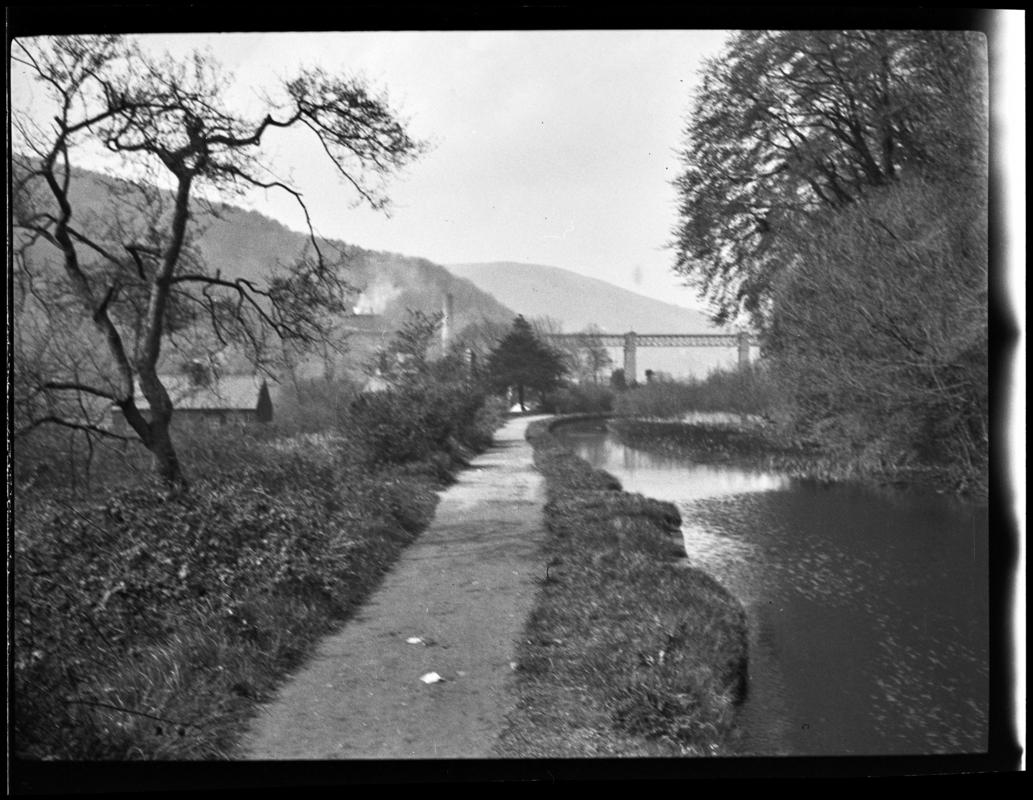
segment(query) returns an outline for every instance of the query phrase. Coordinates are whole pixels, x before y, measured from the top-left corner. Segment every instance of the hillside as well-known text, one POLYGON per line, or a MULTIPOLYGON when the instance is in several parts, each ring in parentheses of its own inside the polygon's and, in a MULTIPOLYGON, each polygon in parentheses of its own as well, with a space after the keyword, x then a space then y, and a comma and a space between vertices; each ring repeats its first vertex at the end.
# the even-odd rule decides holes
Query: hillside
MULTIPOLYGON (((394 329, 406 318, 406 309, 416 309, 428 313, 441 310, 445 294, 452 294, 454 299, 454 330, 461 330, 465 325, 485 319, 507 323, 516 315, 490 294, 441 266, 423 258, 370 250, 332 240, 329 244, 342 249, 347 255, 346 280, 362 292, 356 296, 355 306, 358 313, 378 315, 377 328, 394 329)), ((224 205, 220 211, 221 219, 210 219, 199 244, 208 263, 224 265, 227 272, 259 278, 274 269, 277 263, 288 261, 302 251, 308 243, 308 237, 256 212, 224 205)))
POLYGON ((510 308, 528 317, 548 316, 562 323, 564 332, 577 332, 592 324, 609 333, 623 333, 632 330, 645 333, 696 333, 719 332, 702 313, 642 296, 597 279, 588 277, 558 267, 508 262, 445 265, 453 274, 469 280, 510 308))
MULTIPOLYGON (((335 250, 347 256, 342 277, 355 288, 354 311, 364 316, 343 318, 338 321, 342 327, 376 331, 388 336, 406 320, 408 308, 432 314, 442 309, 446 294, 454 296, 453 332, 461 331, 465 325, 487 321, 508 324, 516 315, 489 294, 427 259, 369 250, 334 240, 325 240, 320 245, 329 258, 335 250)), ((218 205, 214 215, 197 202, 192 205, 192 229, 199 232, 195 245, 204 262, 227 278, 245 277, 261 281, 280 264, 291 262, 310 245, 308 237, 256 212, 225 204, 218 205)), ((127 191, 111 178, 85 170, 75 170, 71 191, 77 220, 103 240, 95 221, 113 206, 113 195, 127 191)), ((363 362, 370 351, 384 339, 365 337, 351 339, 352 356, 339 365, 351 368, 363 362)), ((53 250, 45 242, 32 246, 29 257, 39 265, 53 257, 53 250)), ((302 372, 318 372, 317 364, 302 372)))
MULTIPOLYGON (((508 324, 516 314, 469 281, 455 276, 443 267, 424 258, 370 250, 332 240, 328 244, 346 256, 345 279, 357 290, 353 310, 361 316, 342 318, 340 323, 343 327, 381 333, 379 337, 353 336, 349 342, 349 356, 337 360, 337 367, 356 372, 408 319, 408 309, 430 314, 442 311, 447 294, 453 297, 452 333, 458 333, 468 325, 485 321, 508 324)), ((208 264, 227 264, 226 272, 257 277, 265 276, 281 262, 288 262, 310 245, 308 237, 256 212, 223 206, 218 219, 207 220, 208 226, 198 244, 208 264)), ((322 374, 326 367, 319 358, 301 368, 303 375, 322 374)))
MULTIPOLYGON (((648 298, 605 282, 556 267, 510 262, 447 264, 451 272, 470 281, 510 308, 528 318, 549 317, 561 323, 563 332, 578 332, 593 324, 608 333, 624 333, 632 330, 641 333, 725 333, 734 331, 714 326, 703 313, 648 298)), ((714 368, 735 365, 738 353, 732 348, 642 348, 637 352, 638 379, 642 379, 646 369, 667 373, 675 377, 703 377, 714 368)), ((623 354, 620 348, 610 348, 614 367, 622 365, 623 354)))

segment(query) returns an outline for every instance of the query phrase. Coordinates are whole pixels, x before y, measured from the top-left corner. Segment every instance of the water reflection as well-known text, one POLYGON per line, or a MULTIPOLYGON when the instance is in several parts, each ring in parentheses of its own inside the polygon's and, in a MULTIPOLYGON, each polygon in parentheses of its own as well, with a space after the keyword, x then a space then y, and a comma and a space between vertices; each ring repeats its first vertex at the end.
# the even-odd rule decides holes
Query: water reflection
POLYGON ((722 465, 689 463, 671 456, 657 455, 626 447, 599 432, 569 431, 561 429, 563 437, 582 458, 618 476, 627 491, 645 493, 643 487, 655 488, 661 486, 677 493, 679 501, 749 492, 771 491, 788 487, 791 479, 778 473, 761 470, 750 470, 722 465))
POLYGON ((693 463, 685 459, 657 456, 626 448, 600 432, 560 430, 563 437, 585 460, 618 476, 626 489, 677 503, 682 513, 686 550, 692 564, 716 577, 743 601, 751 623, 750 694, 741 714, 741 733, 734 751, 745 754, 913 754, 985 751, 986 746, 988 682, 988 618, 987 511, 937 496, 880 493, 854 486, 819 487, 765 471, 693 463))

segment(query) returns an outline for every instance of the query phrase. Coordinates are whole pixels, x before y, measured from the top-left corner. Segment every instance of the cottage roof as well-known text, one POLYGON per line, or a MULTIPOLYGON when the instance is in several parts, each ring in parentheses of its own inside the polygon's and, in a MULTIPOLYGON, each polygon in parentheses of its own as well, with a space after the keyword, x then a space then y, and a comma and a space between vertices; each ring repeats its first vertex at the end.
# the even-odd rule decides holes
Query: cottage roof
MULTIPOLYGON (((159 376, 177 410, 256 410, 260 389, 264 379, 253 375, 225 375, 214 378, 209 385, 197 385, 187 375, 167 375, 159 376)), ((139 406, 148 407, 147 402, 137 386, 136 401, 139 406)))

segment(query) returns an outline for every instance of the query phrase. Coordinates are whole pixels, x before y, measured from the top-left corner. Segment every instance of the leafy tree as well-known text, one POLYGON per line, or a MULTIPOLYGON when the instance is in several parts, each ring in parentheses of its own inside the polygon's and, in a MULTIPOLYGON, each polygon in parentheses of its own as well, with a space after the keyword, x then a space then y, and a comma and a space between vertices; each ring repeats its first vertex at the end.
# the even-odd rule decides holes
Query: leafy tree
MULTIPOLYGON (((286 191, 308 212, 298 189, 272 176, 260 157, 264 138, 275 129, 305 128, 316 137, 339 176, 376 209, 387 204, 381 181, 421 151, 386 104, 359 81, 308 69, 285 83, 261 115, 236 114, 224 96, 229 80, 209 57, 197 54, 185 61, 149 57, 134 43, 117 36, 76 36, 20 40, 12 43, 12 64, 33 80, 54 113, 45 120, 36 107, 12 107, 13 149, 12 211, 18 280, 25 312, 66 318, 73 313, 89 332, 90 368, 61 371, 55 358, 24 392, 27 402, 18 409, 20 433, 51 422, 100 435, 105 432, 93 419, 68 412, 71 398, 89 398, 118 406, 136 437, 152 452, 159 477, 170 486, 185 485, 184 475, 168 430, 174 407, 158 372, 162 350, 178 335, 203 329, 220 342, 240 345, 259 363, 272 338, 307 343, 326 338, 328 314, 344 311, 347 286, 339 274, 341 262, 324 253, 312 230, 310 251, 263 283, 228 276, 201 261, 192 245, 198 200, 208 191, 242 192, 255 187, 286 191), (89 214, 75 191, 81 179, 75 160, 99 149, 119 157, 131 177, 154 179, 112 182, 109 201, 89 214), (137 384, 150 407, 147 416, 135 401, 137 384), (172 191, 153 188, 164 180, 172 191)), ((23 340, 23 356, 36 345, 23 340)))
POLYGON ((721 59, 708 64, 683 154, 685 169, 677 184, 681 199, 676 270, 696 281, 723 322, 747 312, 763 333, 766 356, 784 395, 780 417, 863 468, 918 463, 946 468, 956 485, 985 485, 987 412, 987 98, 985 41, 975 33, 930 31, 742 32, 733 37, 721 59))
POLYGON ((525 388, 535 390, 541 395, 557 387, 567 370, 561 354, 544 344, 523 316, 517 316, 510 331, 489 356, 488 373, 496 390, 504 391, 510 387, 516 387, 521 410, 526 410, 525 388))
POLYGON ((686 134, 682 172, 675 184, 680 197, 679 222, 675 232, 676 271, 692 280, 714 305, 717 322, 728 322, 744 311, 763 324, 775 279, 794 263, 797 255, 787 237, 812 218, 828 218, 870 191, 909 176, 983 176, 986 153, 986 42, 976 34, 936 31, 745 31, 734 34, 721 57, 707 63, 686 134))

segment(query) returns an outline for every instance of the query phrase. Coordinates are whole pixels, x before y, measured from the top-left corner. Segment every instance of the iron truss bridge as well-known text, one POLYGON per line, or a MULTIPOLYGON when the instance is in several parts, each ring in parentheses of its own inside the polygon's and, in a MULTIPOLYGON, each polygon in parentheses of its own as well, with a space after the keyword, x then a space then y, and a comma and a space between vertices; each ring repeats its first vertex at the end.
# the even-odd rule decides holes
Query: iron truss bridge
POLYGON ((545 334, 543 338, 557 346, 569 342, 582 347, 589 346, 623 347, 625 377, 631 382, 637 381, 637 348, 642 347, 714 347, 737 348, 739 366, 745 366, 749 364, 751 346, 759 346, 759 339, 744 331, 733 334, 642 334, 634 332, 628 332, 624 334, 590 333, 556 334, 545 334))
POLYGON ((745 335, 750 346, 759 346, 759 340, 755 337, 742 334, 646 334, 631 332, 625 334, 587 333, 543 334, 543 338, 558 344, 569 342, 577 344, 588 343, 596 346, 615 347, 623 347, 633 342, 634 346, 655 347, 739 347, 745 335))

